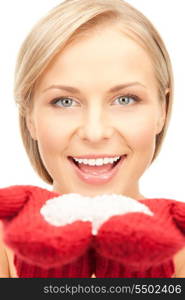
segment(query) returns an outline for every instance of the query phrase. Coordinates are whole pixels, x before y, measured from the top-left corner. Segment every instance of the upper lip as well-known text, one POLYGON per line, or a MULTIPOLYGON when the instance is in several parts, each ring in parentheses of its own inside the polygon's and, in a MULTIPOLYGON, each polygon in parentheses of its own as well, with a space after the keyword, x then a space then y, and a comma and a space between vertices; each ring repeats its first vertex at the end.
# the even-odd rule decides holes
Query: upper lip
POLYGON ((69 156, 71 157, 79 159, 90 159, 105 158, 113 158, 123 156, 123 154, 121 155, 117 154, 117 155, 104 154, 96 155, 92 154, 92 155, 77 156, 69 156))

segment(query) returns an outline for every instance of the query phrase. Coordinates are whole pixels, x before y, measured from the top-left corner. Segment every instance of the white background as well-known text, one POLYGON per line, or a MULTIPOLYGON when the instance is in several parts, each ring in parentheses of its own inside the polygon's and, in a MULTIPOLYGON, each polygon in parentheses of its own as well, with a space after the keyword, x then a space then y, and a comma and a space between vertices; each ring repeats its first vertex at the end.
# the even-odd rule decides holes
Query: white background
MULTIPOLYGON (((155 197, 176 198, 174 199, 185 201, 185 194, 184 190, 185 182, 185 137, 184 133, 185 127, 185 31, 184 4, 183 0, 176 1, 146 0, 128 0, 128 2, 144 13, 153 23, 160 33, 169 51, 173 65, 175 81, 175 93, 173 111, 171 122, 162 150, 157 159, 146 172, 141 181, 141 192, 147 197, 155 197)), ((51 187, 42 181, 33 170, 28 159, 22 144, 19 131, 17 109, 14 103, 13 94, 13 80, 16 57, 20 46, 27 34, 31 29, 35 22, 39 20, 47 11, 63 1, 55 0, 48 0, 30 1, 20 0, 12 1, 0 1, 0 40, 1 44, 0 49, 0 110, 0 187, 18 184, 31 184, 45 187, 50 189, 51 187)))

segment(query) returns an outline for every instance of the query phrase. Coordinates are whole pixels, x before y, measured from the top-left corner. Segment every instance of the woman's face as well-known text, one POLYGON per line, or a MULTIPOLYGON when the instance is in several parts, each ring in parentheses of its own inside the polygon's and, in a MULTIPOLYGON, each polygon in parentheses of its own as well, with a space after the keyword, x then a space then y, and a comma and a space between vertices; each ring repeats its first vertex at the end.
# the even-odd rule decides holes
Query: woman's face
POLYGON ((137 42, 112 27, 90 34, 88 38, 77 40, 66 48, 54 59, 40 79, 35 89, 33 110, 27 119, 27 124, 33 138, 37 140, 41 157, 46 168, 54 181, 54 190, 61 193, 80 193, 87 196, 93 196, 106 193, 117 193, 138 199, 142 196, 139 191, 139 179, 152 160, 155 148, 155 137, 163 128, 165 116, 165 109, 159 100, 154 73, 150 58, 147 53, 137 42), (94 160, 94 158, 108 158, 121 156, 122 160, 114 166, 111 160, 94 160), (69 157, 85 159, 92 159, 83 162, 77 166, 69 157), (98 163, 108 163, 101 166, 92 165, 98 163))

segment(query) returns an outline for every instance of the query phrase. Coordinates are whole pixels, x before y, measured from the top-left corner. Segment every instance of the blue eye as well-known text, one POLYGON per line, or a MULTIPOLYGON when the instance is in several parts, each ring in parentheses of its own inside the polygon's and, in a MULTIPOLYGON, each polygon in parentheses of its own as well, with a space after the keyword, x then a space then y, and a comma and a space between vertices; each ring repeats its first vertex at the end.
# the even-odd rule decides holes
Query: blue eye
POLYGON ((117 97, 118 100, 119 98, 118 103, 125 106, 126 105, 128 105, 134 102, 140 101, 139 100, 137 96, 129 95, 125 95, 127 96, 121 96, 117 97))
POLYGON ((53 104, 57 106, 70 107, 71 107, 73 102, 74 102, 74 100, 70 98, 64 97, 66 98, 61 98, 55 99, 52 101, 52 105, 53 104))
MULTIPOLYGON (((76 101, 69 97, 59 97, 61 98, 56 98, 51 101, 51 103, 52 105, 61 107, 68 108, 75 106, 76 101)), ((128 105, 133 103, 134 102, 139 102, 141 100, 138 96, 134 95, 127 95, 123 96, 124 95, 117 97, 115 101, 118 99, 118 104, 122 105, 123 106, 128 106, 128 105)))

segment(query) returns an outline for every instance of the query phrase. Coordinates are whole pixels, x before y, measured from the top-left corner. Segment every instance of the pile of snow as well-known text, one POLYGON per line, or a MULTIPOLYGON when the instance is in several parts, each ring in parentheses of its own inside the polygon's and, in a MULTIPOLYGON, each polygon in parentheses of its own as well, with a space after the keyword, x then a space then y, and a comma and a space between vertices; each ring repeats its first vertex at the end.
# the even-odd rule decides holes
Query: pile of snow
POLYGON ((143 204, 138 201, 128 197, 117 194, 107 194, 99 195, 95 197, 89 197, 83 196, 79 194, 74 193, 70 193, 59 196, 46 201, 40 211, 41 214, 47 222, 55 226, 61 226, 73 223, 73 222, 78 220, 83 221, 88 221, 92 222, 92 234, 96 235, 99 228, 105 221, 111 217, 116 215, 125 214, 131 212, 141 212, 150 215, 154 215, 147 206, 143 204))

